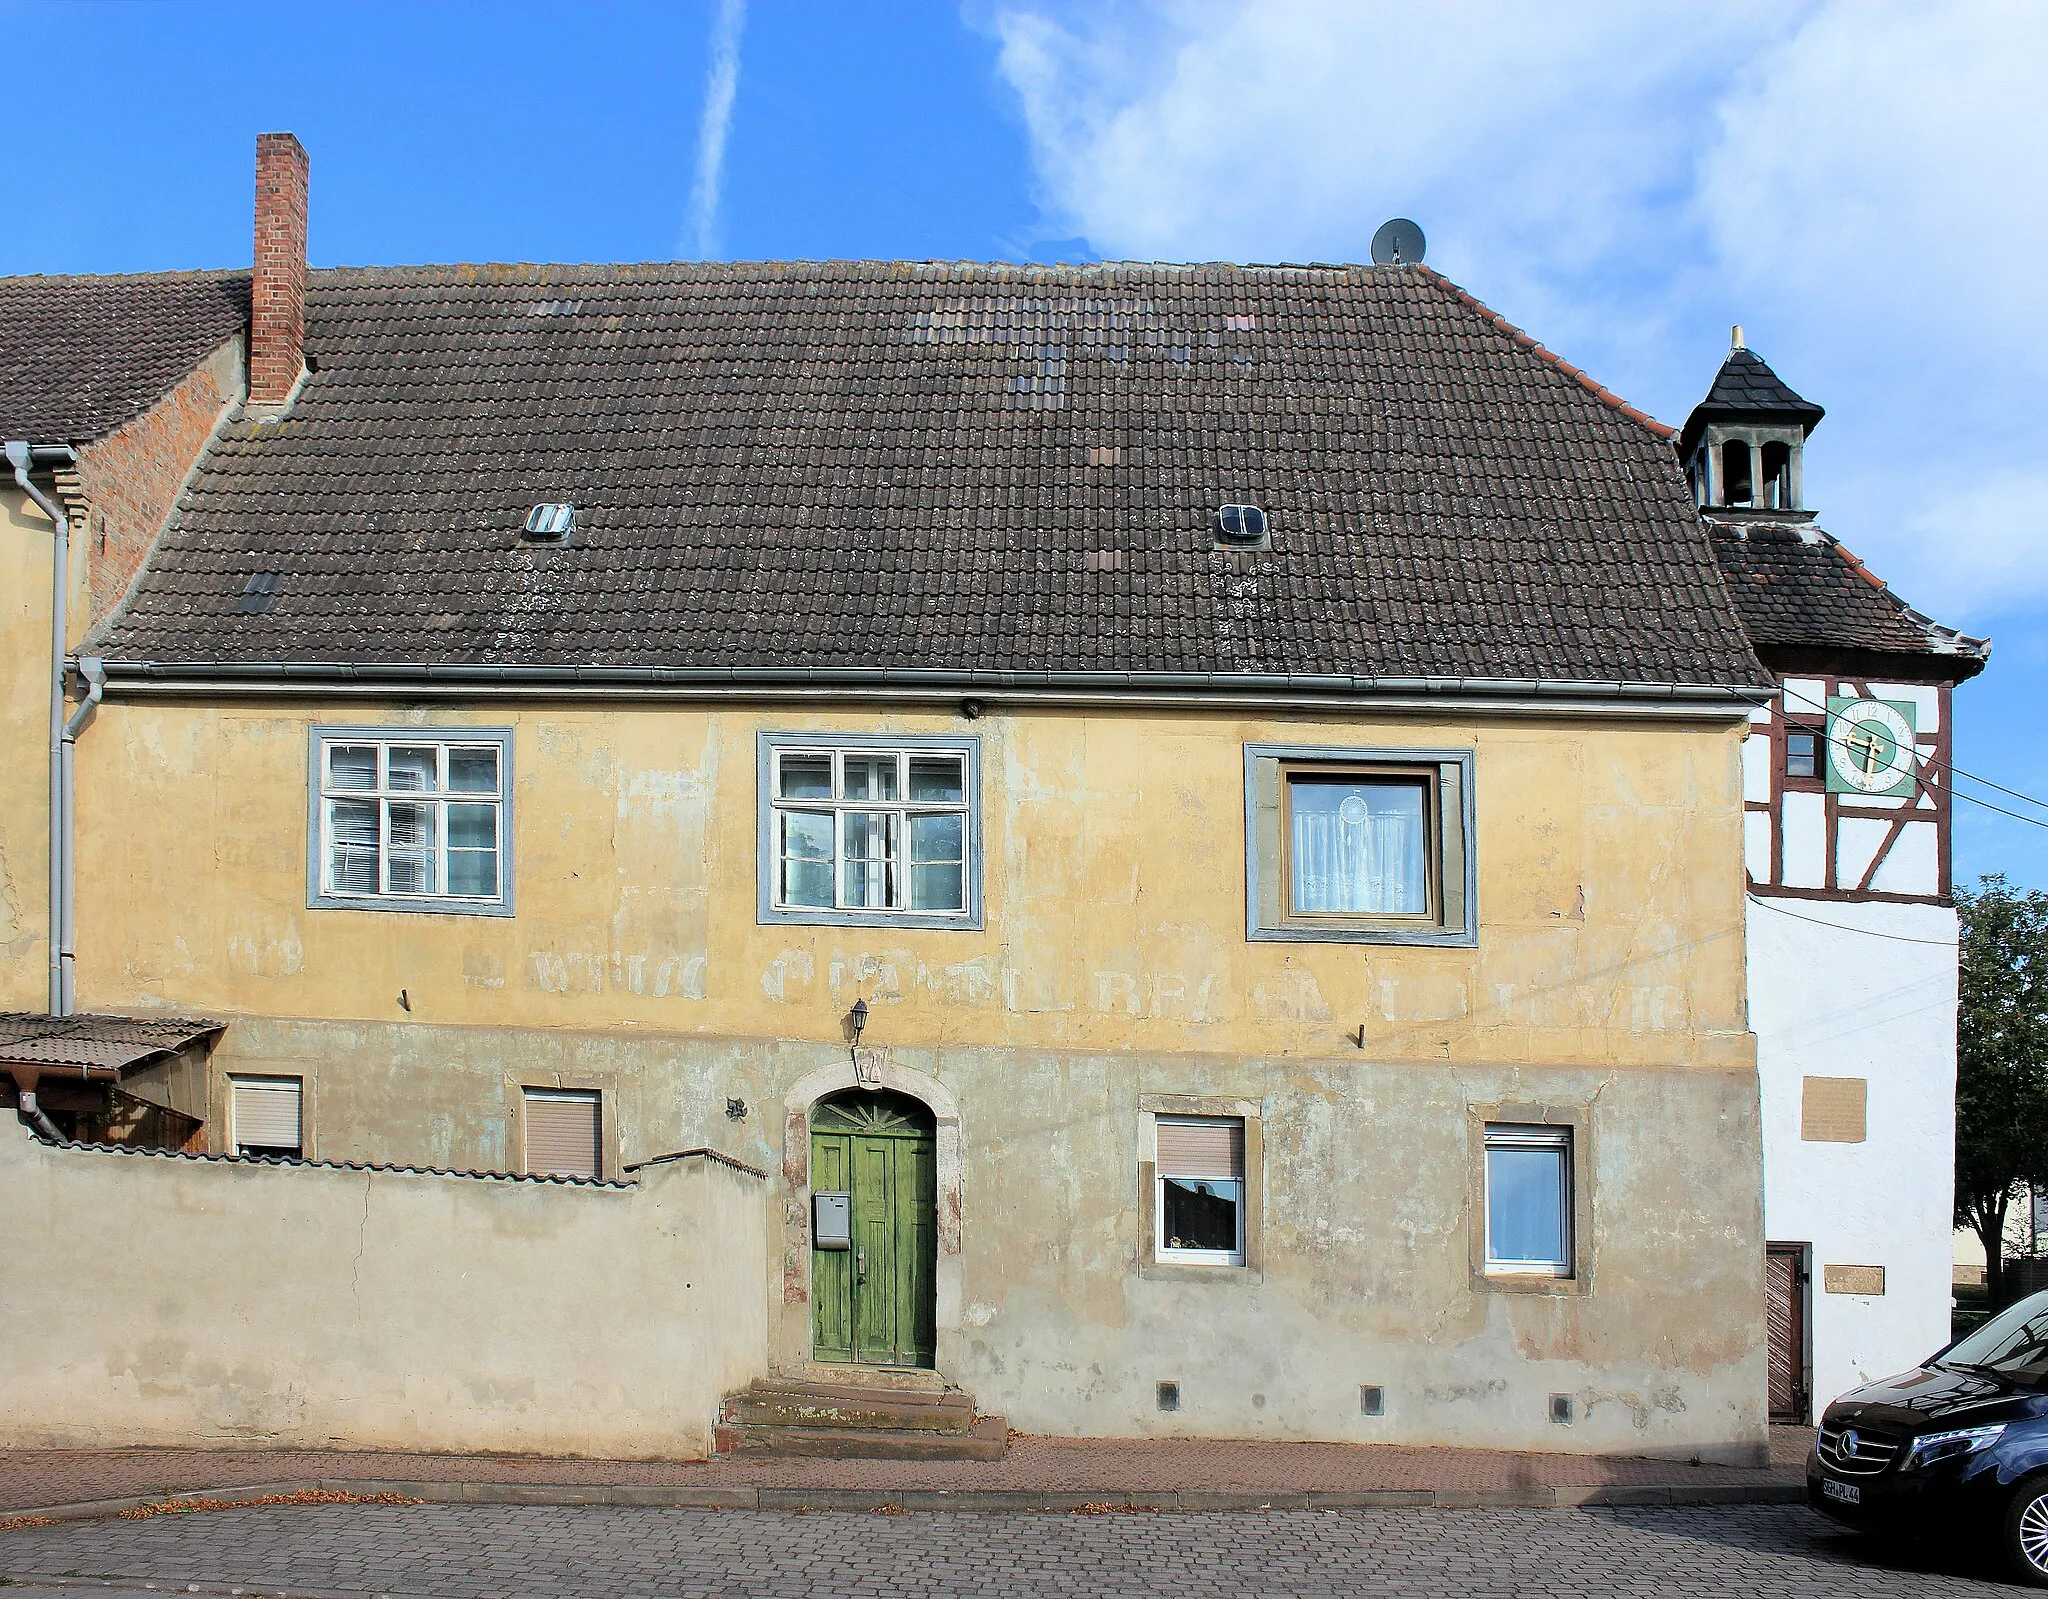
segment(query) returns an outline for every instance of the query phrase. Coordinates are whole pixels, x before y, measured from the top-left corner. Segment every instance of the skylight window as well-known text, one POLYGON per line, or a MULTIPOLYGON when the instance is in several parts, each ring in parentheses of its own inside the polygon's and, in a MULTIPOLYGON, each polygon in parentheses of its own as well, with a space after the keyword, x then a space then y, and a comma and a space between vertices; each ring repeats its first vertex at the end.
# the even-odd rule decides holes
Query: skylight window
POLYGON ((1252 547, 1264 544, 1268 538, 1269 528, 1266 513, 1256 505, 1232 504, 1221 507, 1216 514, 1216 530, 1219 544, 1238 547, 1252 547))
POLYGON ((241 614, 264 614, 272 608, 280 591, 283 573, 265 572, 250 576, 234 607, 235 612, 241 614))
POLYGON ((529 513, 522 531, 523 538, 529 542, 559 543, 567 538, 574 525, 575 508, 572 504, 548 502, 535 505, 529 513))

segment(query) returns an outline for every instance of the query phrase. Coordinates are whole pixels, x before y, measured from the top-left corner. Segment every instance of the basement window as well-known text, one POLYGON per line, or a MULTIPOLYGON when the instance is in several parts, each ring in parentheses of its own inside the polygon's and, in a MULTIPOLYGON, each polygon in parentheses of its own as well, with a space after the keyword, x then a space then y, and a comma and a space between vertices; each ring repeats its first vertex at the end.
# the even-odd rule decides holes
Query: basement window
POLYGON ((1573 1134, 1569 1127, 1492 1124, 1485 1129, 1486 1273, 1567 1278, 1573 1275, 1572 1223, 1573 1209, 1573 1134))
POLYGON ((979 740, 971 738, 915 740, 856 739, 838 735, 763 734, 760 743, 759 921, 960 929, 980 926, 979 740))
POLYGON ((1163 1116, 1156 1117, 1157 1161, 1157 1258, 1160 1263, 1239 1266, 1245 1262, 1245 1125, 1243 1119, 1163 1116))
POLYGON ((230 1078, 230 1135, 236 1154, 253 1158, 270 1157, 301 1158, 303 1151, 303 1081, 296 1077, 235 1076, 230 1078))
POLYGON ((528 514, 522 530, 522 540, 532 543, 561 543, 567 539, 574 527, 575 509, 572 504, 552 502, 535 505, 528 514))
POLYGON ((310 907, 510 914, 510 732, 498 729, 353 729, 328 727, 314 729, 310 907))
POLYGON ((597 1092, 527 1088, 522 1090, 524 1173, 531 1175, 549 1175, 593 1179, 602 1176, 602 1130, 601 1097, 597 1092))

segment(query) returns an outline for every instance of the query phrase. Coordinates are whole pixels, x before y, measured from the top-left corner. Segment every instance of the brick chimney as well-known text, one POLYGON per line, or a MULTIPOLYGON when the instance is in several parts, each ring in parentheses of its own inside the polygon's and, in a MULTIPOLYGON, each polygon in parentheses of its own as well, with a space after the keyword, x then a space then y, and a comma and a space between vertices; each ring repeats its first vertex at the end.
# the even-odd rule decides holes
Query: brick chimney
POLYGON ((303 371, 309 165, 306 151, 291 133, 264 133, 257 137, 254 249, 249 360, 249 403, 253 409, 275 412, 288 400, 303 371))

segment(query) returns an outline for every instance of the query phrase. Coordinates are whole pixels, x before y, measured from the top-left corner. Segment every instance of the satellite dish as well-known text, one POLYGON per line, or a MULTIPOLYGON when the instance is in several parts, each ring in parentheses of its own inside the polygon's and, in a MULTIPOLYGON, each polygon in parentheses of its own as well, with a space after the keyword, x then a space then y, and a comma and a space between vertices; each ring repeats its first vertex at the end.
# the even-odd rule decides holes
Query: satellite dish
POLYGON ((1386 222, 1375 233, 1371 242, 1371 258, 1376 265, 1417 264, 1423 262, 1426 245, 1424 233, 1417 223, 1404 218, 1396 218, 1386 222))

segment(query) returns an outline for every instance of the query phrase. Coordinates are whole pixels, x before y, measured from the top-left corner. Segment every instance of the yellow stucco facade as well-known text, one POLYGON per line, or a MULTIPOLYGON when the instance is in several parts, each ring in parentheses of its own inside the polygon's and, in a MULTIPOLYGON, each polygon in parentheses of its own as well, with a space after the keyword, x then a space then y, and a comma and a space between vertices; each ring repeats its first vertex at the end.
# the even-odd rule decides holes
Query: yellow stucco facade
POLYGON ((1744 1018, 1738 726, 1592 720, 1280 718, 1202 712, 994 711, 980 718, 855 707, 643 705, 419 711, 391 705, 261 706, 111 703, 79 745, 79 993, 83 1006, 493 1026, 592 1028, 834 1041, 856 997, 876 1008, 869 1041, 886 1046, 1332 1054, 1364 1048, 1379 1060, 1730 1068, 1752 1061, 1744 1018), (1243 748, 1262 741, 1345 747, 1469 748, 1476 752, 1478 940, 1470 949, 1247 941, 1243 748), (976 931, 757 924, 756 733, 813 730, 977 736, 982 742, 985 927, 976 931), (514 917, 307 909, 308 747, 314 724, 512 728, 514 917))

